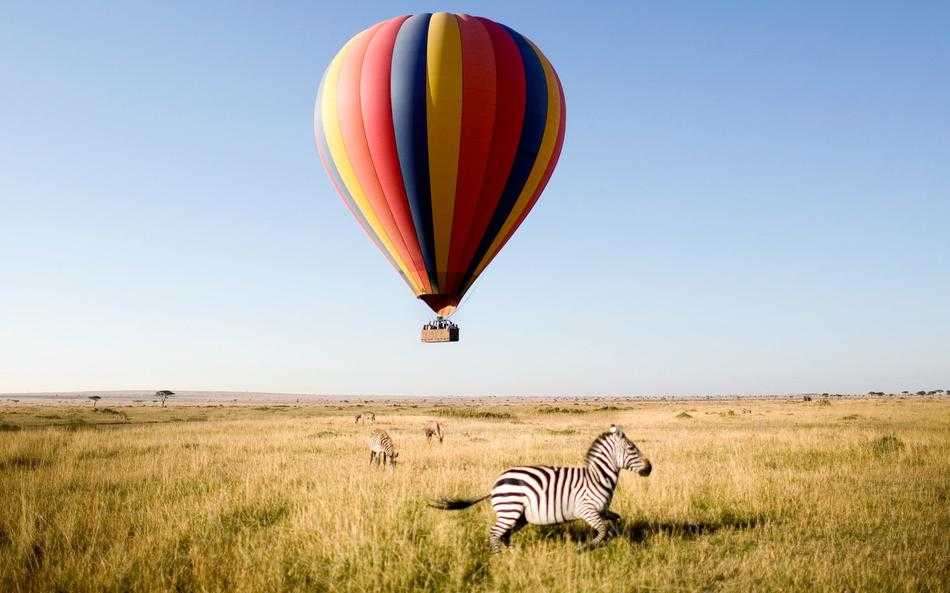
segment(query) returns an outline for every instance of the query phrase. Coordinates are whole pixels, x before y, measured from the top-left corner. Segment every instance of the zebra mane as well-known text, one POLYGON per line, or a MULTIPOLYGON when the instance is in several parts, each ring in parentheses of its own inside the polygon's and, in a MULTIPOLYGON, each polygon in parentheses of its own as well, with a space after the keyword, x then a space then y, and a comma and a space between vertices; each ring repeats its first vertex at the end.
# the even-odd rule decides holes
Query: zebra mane
POLYGON ((610 437, 617 434, 616 432, 607 431, 599 435, 590 446, 585 456, 585 462, 590 463, 594 451, 602 446, 608 445, 610 437))

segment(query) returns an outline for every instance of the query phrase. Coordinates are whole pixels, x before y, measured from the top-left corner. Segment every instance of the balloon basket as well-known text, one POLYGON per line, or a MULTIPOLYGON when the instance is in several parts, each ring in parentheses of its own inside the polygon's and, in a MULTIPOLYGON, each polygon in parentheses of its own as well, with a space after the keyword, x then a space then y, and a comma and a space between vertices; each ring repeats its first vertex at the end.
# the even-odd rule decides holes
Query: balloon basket
POLYGON ((459 342, 459 326, 444 318, 438 317, 423 326, 421 332, 421 341, 425 343, 459 342))

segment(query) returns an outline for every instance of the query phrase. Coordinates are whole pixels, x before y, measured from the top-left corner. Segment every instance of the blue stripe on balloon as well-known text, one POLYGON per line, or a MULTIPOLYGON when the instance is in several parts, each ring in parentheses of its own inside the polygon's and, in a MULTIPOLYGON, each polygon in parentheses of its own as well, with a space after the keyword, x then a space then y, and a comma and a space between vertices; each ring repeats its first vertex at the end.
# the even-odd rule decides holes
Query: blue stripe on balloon
POLYGON ((526 182, 537 157, 545 129, 547 113, 547 84, 542 64, 530 45, 520 34, 506 26, 499 24, 514 40, 520 52, 525 71, 525 111, 522 131, 513 164, 500 199, 462 282, 461 286, 465 286, 471 278, 509 216, 526 182))
POLYGON ((426 102, 427 34, 431 13, 413 15, 403 22, 397 35, 393 51, 391 74, 391 100, 396 146, 406 193, 417 237, 433 292, 437 292, 437 274, 431 200, 428 154, 426 102))

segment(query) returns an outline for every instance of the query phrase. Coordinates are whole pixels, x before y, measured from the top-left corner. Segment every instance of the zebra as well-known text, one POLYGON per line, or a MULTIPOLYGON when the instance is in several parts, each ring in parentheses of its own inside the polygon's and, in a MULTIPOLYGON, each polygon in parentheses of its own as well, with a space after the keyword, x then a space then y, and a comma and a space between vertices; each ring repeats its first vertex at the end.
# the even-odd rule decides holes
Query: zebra
POLYGON ((498 552, 510 543, 511 536, 529 523, 539 525, 560 523, 580 518, 597 532, 589 547, 600 545, 607 536, 607 521, 617 521, 620 516, 608 510, 622 469, 635 471, 643 478, 651 474, 652 464, 623 432, 621 427, 612 425, 609 431, 603 433, 594 440, 586 455, 586 467, 523 466, 509 469, 499 476, 489 494, 476 499, 446 499, 430 502, 430 506, 442 510, 455 510, 464 509, 490 497, 496 520, 489 533, 489 545, 492 552, 498 552))
POLYGON ((424 425, 423 431, 429 444, 433 436, 437 436, 439 443, 443 443, 444 434, 443 429, 440 423, 436 421, 430 421, 424 425))
POLYGON ((364 412, 356 415, 354 419, 354 423, 358 424, 362 419, 364 422, 375 423, 375 414, 372 412, 364 412))
POLYGON ((371 451, 370 464, 382 465, 387 466, 392 470, 395 469, 398 453, 390 436, 384 431, 376 429, 373 431, 370 446, 371 451))

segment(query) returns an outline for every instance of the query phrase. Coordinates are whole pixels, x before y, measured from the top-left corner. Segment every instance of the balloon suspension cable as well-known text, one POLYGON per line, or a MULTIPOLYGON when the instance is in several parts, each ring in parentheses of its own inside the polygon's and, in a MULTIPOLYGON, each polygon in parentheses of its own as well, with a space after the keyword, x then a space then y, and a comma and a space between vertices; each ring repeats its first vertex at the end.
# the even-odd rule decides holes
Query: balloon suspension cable
POLYGON ((458 326, 454 323, 448 319, 442 316, 437 316, 437 317, 424 325, 422 329, 443 329, 458 328, 458 326))

